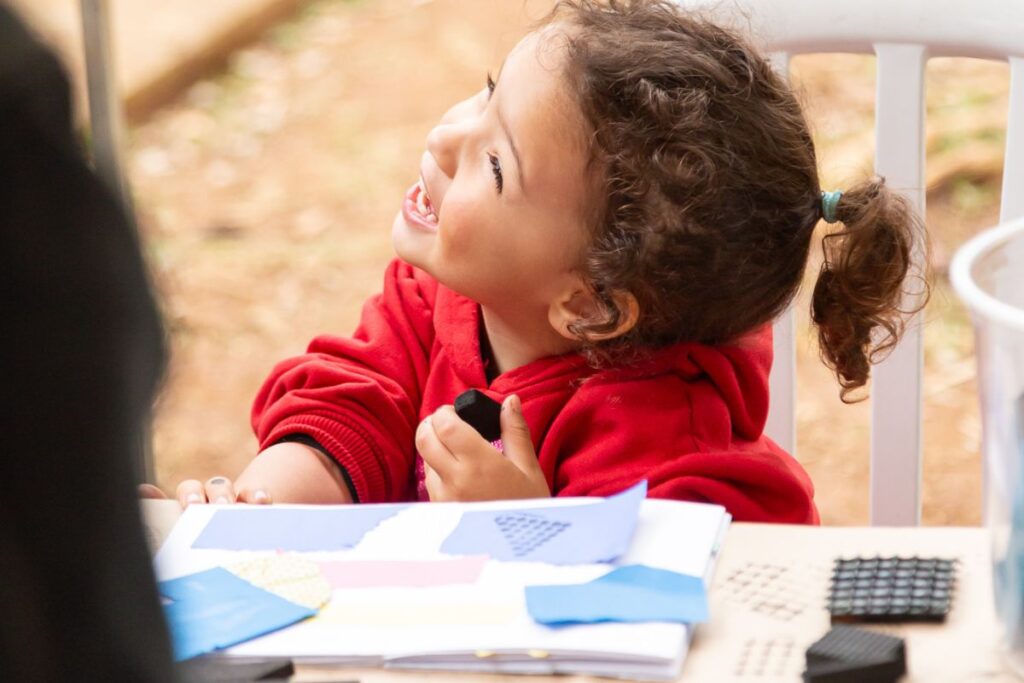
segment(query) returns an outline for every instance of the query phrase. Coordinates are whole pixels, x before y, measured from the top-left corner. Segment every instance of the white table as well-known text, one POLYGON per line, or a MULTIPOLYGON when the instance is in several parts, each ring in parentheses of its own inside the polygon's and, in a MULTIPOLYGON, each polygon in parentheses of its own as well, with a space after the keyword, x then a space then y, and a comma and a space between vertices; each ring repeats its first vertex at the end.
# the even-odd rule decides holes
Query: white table
MULTIPOLYGON (((959 559, 953 609, 944 623, 870 627, 906 639, 909 674, 904 680, 916 683, 1009 683, 1018 680, 1005 669, 999 649, 992 591, 988 534, 985 529, 951 527, 907 528, 815 527, 734 523, 729 530, 710 595, 712 620, 699 627, 679 680, 688 683, 794 683, 801 680, 805 649, 829 629, 829 617, 823 606, 834 558, 842 556, 939 556, 959 559)), ((447 681, 471 683, 523 683, 536 677, 390 671, 377 669, 320 669, 300 669, 293 681, 358 680, 362 683, 409 683, 413 681, 447 681)), ((142 501, 152 548, 158 547, 179 516, 178 504, 172 501, 142 501)), ((538 677, 543 681, 579 683, 608 680, 582 676, 538 677)))

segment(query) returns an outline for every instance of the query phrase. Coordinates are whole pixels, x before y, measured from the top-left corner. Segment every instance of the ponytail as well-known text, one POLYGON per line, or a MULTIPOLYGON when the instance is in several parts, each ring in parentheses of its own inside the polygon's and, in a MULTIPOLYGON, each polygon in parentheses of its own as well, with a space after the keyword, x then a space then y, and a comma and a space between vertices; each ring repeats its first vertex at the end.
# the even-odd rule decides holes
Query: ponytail
POLYGON ((849 399, 851 392, 867 383, 871 365, 884 357, 896 344, 903 331, 905 318, 921 309, 927 300, 927 283, 921 297, 911 310, 901 310, 905 279, 912 266, 912 255, 918 242, 924 239, 923 227, 907 200, 887 188, 883 178, 876 176, 843 193, 835 207, 835 219, 843 225, 842 229, 826 235, 822 241, 824 259, 813 293, 811 309, 812 320, 817 327, 822 360, 833 369, 842 388, 841 399, 848 404, 863 399, 849 399))

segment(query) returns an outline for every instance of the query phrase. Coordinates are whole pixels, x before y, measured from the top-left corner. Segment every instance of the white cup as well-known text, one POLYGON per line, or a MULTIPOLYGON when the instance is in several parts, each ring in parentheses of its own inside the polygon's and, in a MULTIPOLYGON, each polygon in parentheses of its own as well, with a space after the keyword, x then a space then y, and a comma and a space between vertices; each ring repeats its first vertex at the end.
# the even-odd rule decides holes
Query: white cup
POLYGON ((983 432, 985 522, 992 534, 993 581, 997 612, 1002 626, 1005 651, 1010 665, 1020 676, 1024 676, 1024 218, 979 233, 956 253, 950 269, 952 284, 969 309, 974 327, 983 432))

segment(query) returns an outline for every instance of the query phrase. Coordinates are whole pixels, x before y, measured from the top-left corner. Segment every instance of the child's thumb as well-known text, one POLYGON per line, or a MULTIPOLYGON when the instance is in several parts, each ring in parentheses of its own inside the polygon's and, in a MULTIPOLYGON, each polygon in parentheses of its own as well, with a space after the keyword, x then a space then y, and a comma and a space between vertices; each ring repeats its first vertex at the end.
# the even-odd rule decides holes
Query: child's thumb
POLYGON ((519 396, 512 394, 503 401, 500 417, 501 434, 504 454, 518 467, 525 472, 539 467, 529 429, 522 412, 522 408, 519 396))

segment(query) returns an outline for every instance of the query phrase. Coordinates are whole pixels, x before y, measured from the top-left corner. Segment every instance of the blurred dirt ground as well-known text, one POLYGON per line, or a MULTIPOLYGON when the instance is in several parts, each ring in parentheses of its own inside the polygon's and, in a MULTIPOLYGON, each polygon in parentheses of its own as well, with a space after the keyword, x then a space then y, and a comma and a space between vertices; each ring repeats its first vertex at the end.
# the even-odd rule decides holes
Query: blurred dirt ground
MULTIPOLYGON (((302 352, 309 339, 322 332, 347 334, 354 328, 363 300, 378 289, 384 266, 391 257, 390 226, 404 192, 415 179, 425 135, 449 105, 482 87, 486 71, 497 69, 505 53, 550 6, 550 0, 325 0, 311 4, 256 44, 235 54, 227 70, 193 86, 187 94, 132 131, 129 161, 145 241, 162 297, 173 346, 169 374, 156 416, 155 445, 158 482, 169 491, 183 478, 237 473, 256 452, 248 421, 249 404, 263 377, 277 360, 302 352)), ((953 251, 969 235, 996 222, 1008 83, 1007 66, 968 60, 933 60, 929 67, 929 209, 935 283, 926 318, 924 521, 928 524, 977 524, 980 519, 981 466, 970 327, 948 284, 944 272, 953 251)), ((807 331, 806 300, 800 300, 798 457, 813 477, 825 524, 867 524, 868 403, 843 406, 834 380, 817 358, 817 348, 807 331)), ((824 186, 839 187, 870 172, 873 146, 873 61, 870 57, 816 56, 795 59, 792 78, 807 106, 816 135, 824 186)))

